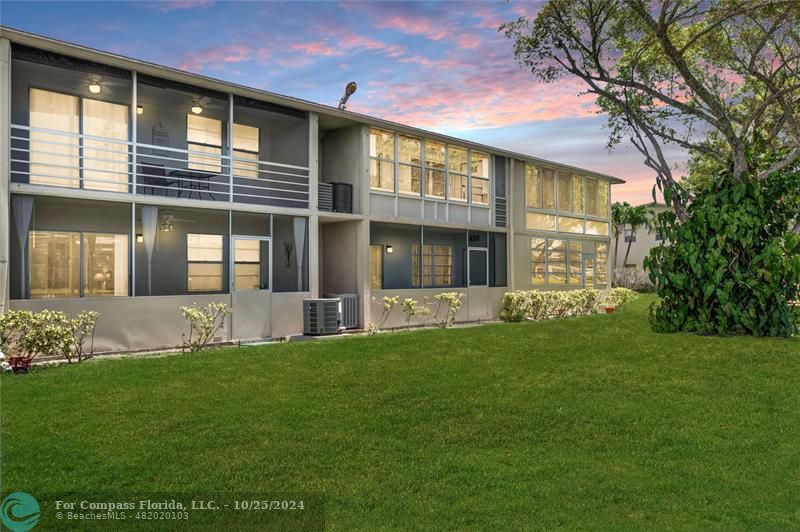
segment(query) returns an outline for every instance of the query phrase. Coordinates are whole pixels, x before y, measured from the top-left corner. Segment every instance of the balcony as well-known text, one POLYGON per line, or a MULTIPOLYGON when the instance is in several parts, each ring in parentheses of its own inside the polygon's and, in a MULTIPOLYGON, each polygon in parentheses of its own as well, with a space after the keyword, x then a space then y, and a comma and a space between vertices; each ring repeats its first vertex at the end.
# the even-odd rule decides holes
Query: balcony
POLYGON ((309 130, 307 113, 290 108, 135 73, 24 48, 12 50, 12 107, 10 159, 11 182, 143 196, 307 209, 309 205, 309 130))

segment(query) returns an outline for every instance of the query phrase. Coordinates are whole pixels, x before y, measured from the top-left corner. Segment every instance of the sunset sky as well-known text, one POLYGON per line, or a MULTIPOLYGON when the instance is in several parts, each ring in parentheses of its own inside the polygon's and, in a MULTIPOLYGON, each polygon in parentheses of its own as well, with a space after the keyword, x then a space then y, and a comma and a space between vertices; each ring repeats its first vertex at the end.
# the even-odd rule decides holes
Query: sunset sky
MULTIPOLYGON (((628 182, 614 189, 614 200, 642 203, 650 199, 654 178, 633 148, 625 145, 608 154, 602 116, 594 114, 592 97, 578 96, 580 85, 566 81, 544 86, 515 62, 511 41, 496 30, 502 22, 535 15, 541 2, 445 2, 441 3, 347 2, 227 2, 204 0, 161 2, 4 2, 0 6, 0 22, 7 26, 233 82, 335 106, 347 81, 355 80, 360 88, 348 104, 351 110, 617 176, 628 182)), ((684 166, 684 155, 673 150, 672 163, 684 166)))

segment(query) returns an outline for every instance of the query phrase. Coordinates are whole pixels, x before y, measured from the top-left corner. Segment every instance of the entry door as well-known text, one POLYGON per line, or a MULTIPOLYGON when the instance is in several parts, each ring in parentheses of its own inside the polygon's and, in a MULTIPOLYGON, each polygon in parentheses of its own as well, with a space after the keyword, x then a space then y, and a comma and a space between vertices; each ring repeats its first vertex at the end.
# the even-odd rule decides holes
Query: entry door
POLYGON ((469 286, 488 286, 488 250, 484 248, 468 248, 468 272, 469 286))
POLYGON ((595 260, 596 260, 594 255, 584 255, 583 260, 583 279, 585 288, 594 288, 595 284, 595 260))
POLYGON ((272 281, 271 270, 272 258, 271 239, 262 237, 234 236, 232 253, 233 257, 231 274, 233 307, 232 322, 234 339, 255 339, 271 337, 271 291, 272 281))

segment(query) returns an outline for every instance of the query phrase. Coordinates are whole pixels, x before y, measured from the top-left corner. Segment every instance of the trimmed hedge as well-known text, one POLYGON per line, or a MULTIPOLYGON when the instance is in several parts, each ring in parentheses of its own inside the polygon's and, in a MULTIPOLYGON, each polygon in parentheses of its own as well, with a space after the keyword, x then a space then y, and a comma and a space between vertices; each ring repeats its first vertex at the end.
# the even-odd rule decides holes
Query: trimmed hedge
POLYGON ((565 291, 537 291, 539 290, 507 292, 504 296, 500 316, 504 321, 513 322, 528 320, 539 320, 573 316, 586 315, 594 313, 600 301, 600 291, 596 289, 580 289, 565 291))

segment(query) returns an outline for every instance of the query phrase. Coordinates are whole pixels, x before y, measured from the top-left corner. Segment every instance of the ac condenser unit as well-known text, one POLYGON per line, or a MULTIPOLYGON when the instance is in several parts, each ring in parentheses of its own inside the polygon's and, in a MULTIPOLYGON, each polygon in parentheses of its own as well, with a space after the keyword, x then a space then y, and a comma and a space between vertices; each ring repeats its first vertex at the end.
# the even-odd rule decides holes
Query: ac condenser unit
POLYGON ((348 294, 324 294, 326 298, 338 298, 341 302, 339 315, 340 327, 347 329, 353 329, 358 328, 358 295, 350 293, 348 294))
POLYGON ((307 299, 303 301, 304 334, 309 335, 317 335, 336 334, 339 330, 339 308, 340 300, 335 298, 326 298, 324 299, 307 299))

